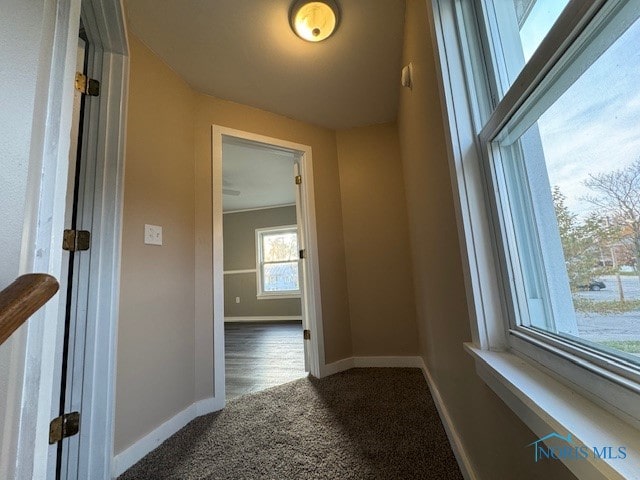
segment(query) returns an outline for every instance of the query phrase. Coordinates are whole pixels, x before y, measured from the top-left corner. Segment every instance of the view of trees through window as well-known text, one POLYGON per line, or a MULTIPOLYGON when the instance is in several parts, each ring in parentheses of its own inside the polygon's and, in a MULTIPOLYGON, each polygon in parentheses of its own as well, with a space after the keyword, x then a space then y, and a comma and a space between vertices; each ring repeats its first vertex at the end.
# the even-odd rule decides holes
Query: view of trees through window
POLYGON ((638 80, 640 69, 640 22, 636 20, 580 77, 540 118, 537 125, 542 143, 576 316, 579 338, 624 352, 640 359, 640 126, 640 92, 638 80))
POLYGON ((606 339, 599 335, 591 340, 631 353, 640 354, 640 273, 638 269, 640 254, 640 160, 628 167, 608 173, 593 174, 583 183, 595 193, 585 199, 595 207, 587 216, 582 218, 567 207, 565 196, 557 185, 553 190, 553 198, 574 305, 578 316, 578 323, 586 332, 607 320, 611 322, 607 329, 611 338, 606 339))
POLYGON ((298 256, 297 234, 295 228, 283 231, 267 232, 261 233, 261 248, 262 256, 261 260, 262 276, 262 289, 264 293, 293 292, 299 291, 298 256))

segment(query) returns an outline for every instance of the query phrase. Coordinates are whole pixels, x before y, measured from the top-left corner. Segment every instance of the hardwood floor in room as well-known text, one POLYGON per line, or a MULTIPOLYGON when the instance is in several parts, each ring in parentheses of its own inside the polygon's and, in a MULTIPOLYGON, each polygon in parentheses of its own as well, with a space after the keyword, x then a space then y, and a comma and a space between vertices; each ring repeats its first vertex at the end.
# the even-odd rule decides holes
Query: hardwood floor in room
POLYGON ((259 391, 306 376, 304 369, 303 332, 301 322, 283 322, 281 323, 225 323, 225 347, 226 399, 230 400, 245 394, 259 391))

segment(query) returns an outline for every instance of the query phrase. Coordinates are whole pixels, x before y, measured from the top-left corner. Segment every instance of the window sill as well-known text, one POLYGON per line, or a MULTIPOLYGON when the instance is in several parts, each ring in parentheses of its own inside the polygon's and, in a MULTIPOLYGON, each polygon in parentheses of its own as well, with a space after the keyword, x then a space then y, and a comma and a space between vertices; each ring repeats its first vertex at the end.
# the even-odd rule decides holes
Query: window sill
POLYGON ((298 294, 284 294, 280 295, 280 294, 258 295, 257 294, 257 299, 260 300, 270 300, 291 299, 300 299, 302 295, 298 294))
MULTIPOLYGON (((600 479, 640 479, 640 432, 603 408, 590 401, 521 358, 511 353, 482 350, 469 343, 465 343, 464 347, 475 360, 477 373, 494 391, 522 420, 539 438, 555 431, 562 435, 570 433, 575 444, 591 447, 596 447, 613 446, 615 452, 618 446, 626 446, 626 459, 597 459, 590 455, 588 459, 562 459, 563 462, 571 472, 579 478, 600 479)), ((532 451, 531 463, 534 469, 533 447, 529 447, 532 451)))

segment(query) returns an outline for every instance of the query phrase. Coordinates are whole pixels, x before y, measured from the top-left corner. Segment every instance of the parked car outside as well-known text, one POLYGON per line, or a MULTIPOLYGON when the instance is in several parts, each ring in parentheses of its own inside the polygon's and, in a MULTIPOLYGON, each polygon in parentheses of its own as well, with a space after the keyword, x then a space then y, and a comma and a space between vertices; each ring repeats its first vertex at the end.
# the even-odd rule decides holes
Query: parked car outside
POLYGON ((606 288, 606 284, 603 281, 595 279, 591 279, 588 285, 579 285, 578 288, 582 290, 599 291, 606 288))

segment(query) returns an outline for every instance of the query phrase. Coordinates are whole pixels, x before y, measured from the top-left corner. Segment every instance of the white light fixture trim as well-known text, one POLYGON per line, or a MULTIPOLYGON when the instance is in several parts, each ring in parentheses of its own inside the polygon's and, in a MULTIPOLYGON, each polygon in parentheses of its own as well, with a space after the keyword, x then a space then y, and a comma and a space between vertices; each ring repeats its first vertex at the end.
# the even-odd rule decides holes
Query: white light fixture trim
POLYGON ((339 11, 337 3, 332 0, 315 1, 303 0, 297 0, 292 6, 290 13, 290 23, 293 30, 300 38, 312 42, 319 42, 331 36, 337 27, 339 20, 339 11))

